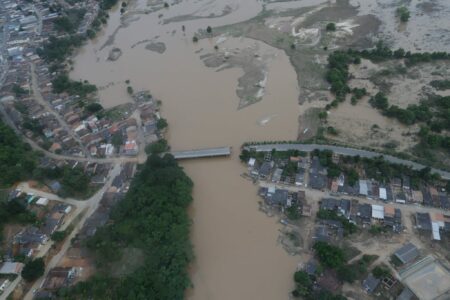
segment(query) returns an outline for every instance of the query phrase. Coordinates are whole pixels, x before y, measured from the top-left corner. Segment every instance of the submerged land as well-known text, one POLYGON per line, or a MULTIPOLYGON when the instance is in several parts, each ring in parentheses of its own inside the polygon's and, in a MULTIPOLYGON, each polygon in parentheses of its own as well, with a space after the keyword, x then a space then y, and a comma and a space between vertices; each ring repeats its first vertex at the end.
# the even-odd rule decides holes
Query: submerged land
POLYGON ((105 1, 2 1, 2 44, 0 107, 1 196, 2 232, 1 249, 5 259, 0 268, 1 298, 26 299, 148 299, 447 299, 449 292, 449 235, 450 103, 448 66, 450 62, 449 5, 446 1, 352 1, 348 0, 248 1, 229 0, 105 1), (176 161, 178 151, 212 149, 228 149, 224 156, 176 161), (420 277, 434 285, 423 286, 420 277))

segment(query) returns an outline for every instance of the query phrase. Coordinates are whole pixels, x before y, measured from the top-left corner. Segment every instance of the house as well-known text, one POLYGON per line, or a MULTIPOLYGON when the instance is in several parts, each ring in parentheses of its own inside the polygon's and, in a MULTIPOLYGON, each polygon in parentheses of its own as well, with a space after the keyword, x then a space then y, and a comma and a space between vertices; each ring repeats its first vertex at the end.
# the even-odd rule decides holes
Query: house
POLYGON ((0 268, 0 274, 6 274, 4 275, 11 274, 20 274, 24 266, 24 264, 19 262, 3 262, 0 268))
POLYGON ((10 285, 10 281, 6 278, 0 278, 0 293, 1 293, 10 285))
POLYGON ((385 201, 387 201, 387 192, 386 188, 384 188, 380 187, 379 190, 379 199, 385 201))
POLYGON ((271 161, 269 162, 265 161, 261 166, 259 170, 259 178, 262 179, 267 179, 269 176, 274 165, 275 164, 271 161))
POLYGON ((369 294, 373 293, 380 283, 380 279, 376 278, 371 274, 369 274, 369 276, 364 280, 362 284, 365 291, 369 294))
POLYGON ((132 141, 126 141, 125 146, 124 144, 124 149, 125 155, 127 155, 134 156, 138 154, 138 146, 135 140, 130 140, 132 141))
POLYGON ((401 226, 401 210, 399 209, 394 208, 394 206, 390 205, 386 205, 384 208, 384 225, 386 225, 392 227, 394 231, 399 231, 401 226))
POLYGON ((432 230, 431 219, 429 213, 423 213, 417 212, 415 216, 416 222, 416 227, 421 230, 427 231, 431 231, 432 230))
POLYGON ((345 199, 324 198, 323 198, 320 203, 320 209, 327 210, 331 210, 335 211, 339 214, 344 216, 348 218, 350 213, 351 207, 351 203, 349 200, 345 199))
POLYGON ((55 193, 58 193, 59 192, 61 188, 61 184, 57 181, 53 181, 49 186, 51 190, 55 193))
POLYGON ((36 205, 45 206, 48 204, 49 200, 46 198, 45 198, 42 197, 38 199, 36 203, 36 205))
POLYGON ((409 288, 405 287, 399 296, 397 296, 396 300, 409 300, 418 299, 414 294, 409 288))
POLYGON ((367 224, 371 224, 372 212, 372 206, 369 204, 359 204, 358 207, 357 215, 356 215, 362 222, 363 223, 367 224))
POLYGON ((45 244, 48 240, 48 236, 41 232, 38 228, 30 226, 26 228, 19 233, 15 236, 15 241, 20 244, 45 244))
POLYGON ((420 254, 420 253, 418 249, 415 245, 411 243, 406 244, 396 251, 395 250, 394 256, 400 260, 403 264, 407 264, 413 262, 420 254))
POLYGON ((272 194, 268 193, 266 200, 267 204, 272 205, 286 206, 288 201, 288 191, 283 189, 277 189, 276 188, 275 193, 272 194))
POLYGON ((367 180, 359 180, 359 195, 366 196, 366 198, 369 194, 368 189, 368 184, 367 180))
POLYGON ((384 207, 380 205, 372 205, 372 218, 380 220, 383 220, 384 218, 384 207))
POLYGON ((318 241, 329 242, 331 234, 330 233, 327 226, 325 225, 319 225, 315 227, 314 233, 312 237, 313 240, 318 241))
POLYGON ((409 191, 411 187, 410 182, 410 177, 409 177, 405 175, 403 176, 402 177, 402 186, 404 190, 409 191))
POLYGON ((315 173, 310 173, 309 180, 309 184, 312 189, 321 190, 323 190, 327 185, 327 177, 321 174, 315 173))
POLYGON ((304 271, 309 275, 312 276, 316 275, 317 270, 318 266, 318 262, 316 260, 312 259, 308 261, 304 267, 304 271))
POLYGON ((42 287, 44 290, 51 291, 55 291, 63 287, 65 287, 69 285, 75 276, 76 272, 75 268, 71 267, 56 267, 52 269, 51 269, 48 274, 44 282, 42 287))
POLYGON ((298 169, 298 171, 296 175, 295 176, 295 185, 298 186, 302 186, 304 185, 305 175, 305 170, 303 169, 298 169))
POLYGON ((277 168, 274 172, 273 176, 272 177, 272 182, 276 183, 280 182, 283 171, 281 168, 277 168))

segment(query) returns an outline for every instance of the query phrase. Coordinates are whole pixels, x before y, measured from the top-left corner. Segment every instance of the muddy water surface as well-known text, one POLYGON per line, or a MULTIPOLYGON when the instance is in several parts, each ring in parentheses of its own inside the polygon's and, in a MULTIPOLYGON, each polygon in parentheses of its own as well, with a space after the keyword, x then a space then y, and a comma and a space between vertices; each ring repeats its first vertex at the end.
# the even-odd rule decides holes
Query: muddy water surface
POLYGON ((302 109, 297 105, 298 90, 296 75, 285 54, 262 43, 246 39, 230 39, 220 45, 220 51, 236 51, 257 45, 256 49, 265 55, 264 65, 267 76, 263 99, 254 105, 238 110, 239 100, 236 94, 239 79, 243 74, 243 68, 234 67, 219 71, 205 66, 199 56, 214 51, 215 40, 204 40, 197 44, 192 43, 193 32, 208 25, 214 26, 241 21, 256 15, 261 8, 257 1, 230 1, 209 1, 207 5, 201 1, 189 1, 155 13, 139 15, 139 19, 118 30, 119 20, 116 12, 102 36, 82 49, 76 58, 72 77, 86 79, 100 86, 105 86, 100 93, 101 103, 108 108, 132 100, 126 93, 125 80, 129 79, 134 90, 148 89, 157 98, 163 101, 162 115, 167 118, 170 125, 168 139, 174 151, 217 146, 233 146, 233 155, 229 158, 211 159, 187 161, 182 163, 195 185, 191 213, 193 221, 192 238, 196 259, 192 266, 191 276, 194 288, 187 292, 188 299, 286 299, 293 287, 292 278, 298 259, 287 254, 277 243, 280 225, 275 218, 269 218, 258 210, 257 188, 240 176, 246 169, 238 160, 239 148, 243 142, 251 140, 282 140, 295 139, 297 132, 297 118, 302 109), (226 4, 232 7, 232 12, 220 18, 206 18, 163 25, 158 13, 175 16, 202 9, 199 15, 208 16, 206 9, 210 6, 212 11, 219 13, 226 4), (146 50, 147 39, 166 44, 166 51, 162 54, 146 50), (114 47, 120 48, 123 54, 116 62, 106 61, 109 51, 114 47), (181 24, 187 26, 185 35, 181 30, 181 24))

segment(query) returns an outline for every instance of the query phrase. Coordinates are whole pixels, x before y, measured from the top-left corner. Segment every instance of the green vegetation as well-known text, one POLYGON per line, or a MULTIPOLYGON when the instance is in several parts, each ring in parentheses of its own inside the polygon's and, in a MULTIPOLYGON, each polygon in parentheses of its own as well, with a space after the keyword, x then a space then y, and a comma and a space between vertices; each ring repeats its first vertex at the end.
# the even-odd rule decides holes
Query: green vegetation
POLYGON ((388 232, 390 230, 387 227, 379 225, 372 225, 369 230, 369 234, 370 233, 373 235, 378 235, 382 233, 388 232))
POLYGON ((133 88, 130 86, 128 86, 127 89, 127 93, 131 95, 134 93, 133 88))
POLYGON ((80 47, 85 39, 79 35, 71 35, 65 37, 59 38, 53 37, 55 36, 50 36, 48 42, 44 43, 43 48, 37 48, 37 54, 48 62, 62 62, 67 56, 72 54, 74 49, 80 47))
POLYGON ((63 175, 61 181, 62 188, 60 192, 60 196, 65 197, 69 197, 84 198, 90 193, 89 187, 90 179, 88 175, 84 171, 82 168, 78 167, 73 168, 66 166, 63 170, 63 175))
POLYGON ((156 142, 153 143, 146 146, 145 151, 148 154, 158 154, 166 152, 170 149, 169 148, 167 141, 165 139, 161 139, 156 142))
POLYGON ((103 108, 103 107, 100 103, 92 102, 94 103, 89 103, 89 104, 85 106, 85 110, 91 114, 96 113, 102 110, 103 108))
POLYGON ((18 181, 29 178, 35 168, 37 160, 37 155, 33 152, 28 144, 23 143, 19 137, 15 134, 13 130, 1 121, 0 122, 0 187, 4 187, 9 186, 18 181))
POLYGON ((334 31, 336 30, 336 26, 335 23, 330 22, 330 24, 329 22, 326 26, 326 30, 329 31, 334 31))
POLYGON ((352 187, 359 179, 359 175, 355 170, 354 166, 347 167, 343 165, 339 165, 333 162, 332 158, 333 152, 328 150, 320 151, 316 149, 312 152, 313 156, 318 156, 321 166, 327 167, 327 176, 330 178, 337 178, 342 172, 346 177, 347 181, 352 187))
POLYGON ((430 82, 430 85, 438 90, 446 90, 450 89, 450 80, 434 80, 430 82))
POLYGON ((187 213, 187 209, 191 202, 192 182, 178 165, 175 159, 170 155, 163 156, 151 155, 132 183, 128 193, 112 212, 111 216, 112 222, 103 228, 98 229, 94 237, 88 241, 87 245, 94 256, 100 273, 91 278, 87 281, 79 283, 68 291, 61 291, 60 296, 72 299, 182 299, 186 288, 190 286, 190 282, 187 268, 193 256, 189 235, 191 221, 187 213), (109 267, 122 258, 123 249, 128 247, 141 249, 144 256, 138 269, 127 273, 120 278, 112 277, 109 267))
POLYGON ((56 93, 61 93, 66 92, 71 95, 78 95, 81 97, 85 97, 89 94, 93 93, 97 91, 97 86, 90 84, 86 81, 85 82, 79 81, 75 81, 71 80, 67 74, 64 73, 57 76, 52 82, 53 91, 56 93))
POLYGON ((197 43, 199 39, 198 38, 197 36, 193 36, 192 41, 195 43, 197 43))
POLYGON ((324 267, 331 268, 333 269, 342 266, 345 262, 345 255, 342 249, 338 247, 332 245, 325 242, 319 241, 314 244, 313 248, 319 260, 324 267))
POLYGON ((24 267, 21 273, 21 275, 26 281, 30 282, 35 280, 44 275, 45 269, 45 264, 43 258, 37 258, 27 263, 24 267))
POLYGON ((162 130, 166 128, 167 128, 168 124, 166 120, 163 118, 159 118, 161 119, 158 119, 156 126, 158 130, 162 130))
POLYGON ((344 230, 344 234, 347 235, 355 233, 358 229, 356 225, 352 223, 346 218, 343 216, 338 215, 336 211, 327 210, 319 209, 316 216, 318 219, 329 220, 333 220, 341 222, 343 226, 344 230))
POLYGON ((81 23, 86 13, 86 9, 70 9, 66 11, 65 10, 65 15, 57 18, 53 21, 56 30, 67 33, 73 33, 77 30, 81 23))
POLYGON ((117 149, 118 149, 124 144, 124 140, 123 136, 121 132, 117 132, 113 134, 111 138, 111 144, 117 149))
POLYGON ((369 266, 379 257, 375 255, 363 255, 362 258, 355 262, 354 263, 340 266, 337 270, 337 275, 338 279, 342 282, 346 282, 353 283, 354 281, 367 276, 369 266))
MULTIPOLYGON (((406 66, 411 66, 421 62, 428 62, 440 60, 446 60, 450 59, 450 54, 445 52, 433 52, 415 53, 407 52, 401 48, 393 51, 381 42, 377 43, 376 49, 359 51, 349 49, 346 51, 337 50, 330 54, 328 58, 328 69, 326 73, 326 80, 331 84, 331 91, 335 94, 336 98, 332 104, 328 104, 326 108, 328 110, 336 106, 341 102, 345 101, 345 96, 349 93, 353 93, 356 99, 354 102, 366 94, 365 89, 353 89, 352 91, 348 85, 349 75, 348 68, 350 64, 359 64, 362 58, 377 62, 395 59, 405 59, 406 66)), ((380 104, 380 109, 387 109, 382 102, 380 104)))
POLYGON ((207 26, 206 31, 207 33, 211 34, 212 33, 212 29, 211 26, 207 26))
POLYGON ((12 90, 16 97, 20 97, 29 93, 29 91, 23 88, 16 84, 14 84, 12 88, 12 90))
POLYGON ((333 295, 330 291, 326 290, 315 290, 313 282, 314 277, 309 276, 306 272, 302 271, 298 271, 294 273, 294 279, 296 286, 295 290, 291 294, 296 298, 300 298, 307 300, 346 300, 347 298, 341 295, 333 295))
POLYGON ((402 7, 397 8, 396 13, 396 15, 400 18, 401 22, 406 22, 408 21, 410 17, 410 13, 408 9, 406 7, 402 6, 402 7))
POLYGON ((9 201, 0 202, 0 241, 2 238, 3 226, 8 223, 31 224, 37 221, 35 215, 28 211, 23 203, 25 202, 25 197, 19 197, 21 198, 16 198, 9 201))
POLYGON ((372 270, 372 274, 377 278, 381 278, 386 277, 391 275, 390 271, 386 266, 382 265, 378 265, 372 270))
POLYGON ((59 242, 64 240, 66 236, 66 232, 64 231, 58 231, 54 232, 51 236, 51 239, 56 242, 59 242))
POLYGON ((296 204, 294 204, 287 208, 286 209, 285 213, 288 219, 291 220, 297 220, 301 217, 299 209, 299 206, 296 204))

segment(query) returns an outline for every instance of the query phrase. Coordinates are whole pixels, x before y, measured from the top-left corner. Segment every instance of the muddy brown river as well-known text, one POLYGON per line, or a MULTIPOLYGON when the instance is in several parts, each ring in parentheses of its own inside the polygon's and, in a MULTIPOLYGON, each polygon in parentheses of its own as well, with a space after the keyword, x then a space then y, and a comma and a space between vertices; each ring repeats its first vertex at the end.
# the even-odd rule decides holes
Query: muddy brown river
MULTIPOLYGON (((247 170, 239 161, 239 148, 244 141, 269 140, 291 140, 297 137, 298 117, 307 107, 298 105, 299 91, 295 72, 284 52, 254 40, 239 38, 228 38, 220 42, 220 50, 227 55, 235 55, 242 65, 232 66, 221 71, 205 65, 200 56, 213 53, 218 39, 206 39, 194 44, 191 37, 198 29, 240 22, 253 17, 262 10, 261 2, 251 0, 184 1, 169 8, 146 14, 146 1, 128 4, 129 10, 125 25, 121 25, 120 14, 117 9, 112 11, 109 23, 98 37, 81 49, 74 59, 72 77, 86 79, 100 87, 100 101, 106 108, 133 101, 127 93, 125 81, 129 79, 134 90, 150 90, 153 96, 162 100, 162 114, 169 122, 169 132, 167 137, 173 150, 185 150, 221 146, 233 146, 233 155, 228 158, 193 160, 181 163, 195 184, 191 214, 193 220, 192 239, 196 258, 191 267, 191 276, 193 288, 187 291, 187 298, 199 300, 260 299, 288 299, 293 286, 292 275, 300 259, 287 254, 277 242, 281 226, 276 218, 270 218, 258 210, 257 186, 239 176, 247 170), (240 79, 245 75, 244 66, 251 58, 238 57, 245 50, 255 54, 257 67, 264 75, 264 80, 253 83, 261 87, 257 94, 262 98, 255 104, 238 110, 240 100, 236 93, 240 79), (119 48, 123 54, 115 61, 108 60, 108 55, 112 48, 119 48), (148 43, 158 43, 160 51, 149 51, 148 43), (186 29, 184 33, 181 29, 183 24, 186 29)), ((309 0, 304 5, 312 5, 309 0)))

